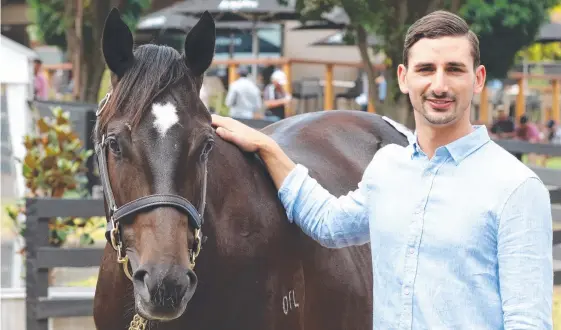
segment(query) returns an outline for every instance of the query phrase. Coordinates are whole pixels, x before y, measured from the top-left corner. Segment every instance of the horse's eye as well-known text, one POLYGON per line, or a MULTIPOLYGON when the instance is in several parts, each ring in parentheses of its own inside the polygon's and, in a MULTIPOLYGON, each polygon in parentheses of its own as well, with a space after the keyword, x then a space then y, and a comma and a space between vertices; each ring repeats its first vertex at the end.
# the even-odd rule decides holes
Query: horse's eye
POLYGON ((110 150, 115 154, 118 155, 120 155, 121 151, 118 143, 115 137, 110 137, 108 142, 110 150))
POLYGON ((207 158, 214 145, 215 144, 211 141, 206 143, 201 155, 201 156, 203 160, 207 158))

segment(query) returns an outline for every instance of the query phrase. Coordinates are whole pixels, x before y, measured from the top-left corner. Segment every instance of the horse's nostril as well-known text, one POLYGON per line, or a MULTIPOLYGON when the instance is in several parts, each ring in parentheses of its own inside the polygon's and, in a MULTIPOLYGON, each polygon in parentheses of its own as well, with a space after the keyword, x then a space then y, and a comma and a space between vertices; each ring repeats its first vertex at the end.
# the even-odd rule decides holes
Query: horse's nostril
POLYGON ((189 289, 193 289, 197 286, 197 282, 198 280, 196 274, 190 268, 187 273, 188 281, 189 285, 189 289))

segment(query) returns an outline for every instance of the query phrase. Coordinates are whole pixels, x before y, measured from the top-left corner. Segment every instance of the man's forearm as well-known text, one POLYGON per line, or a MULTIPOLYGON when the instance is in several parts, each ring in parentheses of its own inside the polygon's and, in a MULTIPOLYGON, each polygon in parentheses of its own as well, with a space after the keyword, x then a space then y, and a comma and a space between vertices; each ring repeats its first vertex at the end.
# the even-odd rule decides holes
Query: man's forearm
POLYGON ((295 167, 296 165, 286 154, 274 140, 269 139, 262 144, 259 149, 259 154, 262 159, 266 165, 269 172, 276 186, 277 190, 281 187, 284 180, 288 175, 295 167))

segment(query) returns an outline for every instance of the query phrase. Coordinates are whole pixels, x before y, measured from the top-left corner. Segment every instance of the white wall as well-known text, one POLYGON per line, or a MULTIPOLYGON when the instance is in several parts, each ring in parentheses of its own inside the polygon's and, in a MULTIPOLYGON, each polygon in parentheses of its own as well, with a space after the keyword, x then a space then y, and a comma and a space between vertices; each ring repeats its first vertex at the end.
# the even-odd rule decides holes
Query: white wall
MULTIPOLYGON (((30 49, 2 36, 0 40, 1 51, 0 52, 0 82, 5 86, 10 133, 13 155, 15 158, 22 159, 25 154, 25 148, 23 145, 23 138, 31 128, 31 113, 27 103, 33 96, 33 65, 32 61, 36 54, 30 49)), ((17 165, 16 168, 17 195, 22 196, 25 189, 21 166, 17 165)))

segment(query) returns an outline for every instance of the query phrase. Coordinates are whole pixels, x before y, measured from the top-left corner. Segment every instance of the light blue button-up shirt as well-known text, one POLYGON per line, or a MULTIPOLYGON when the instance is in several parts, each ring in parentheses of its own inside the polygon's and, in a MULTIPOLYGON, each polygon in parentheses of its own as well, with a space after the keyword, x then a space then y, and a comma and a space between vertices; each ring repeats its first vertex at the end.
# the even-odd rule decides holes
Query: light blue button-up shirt
POLYGON ((370 242, 372 251, 374 304, 373 323, 375 329, 551 329, 553 282, 552 255, 552 223, 549 191, 534 173, 490 139, 485 126, 474 126, 475 130, 468 135, 436 150, 434 157, 430 160, 420 148, 413 135, 408 146, 388 145, 377 152, 368 166, 357 189, 339 198, 332 195, 308 175, 308 169, 300 164, 289 174, 278 191, 290 221, 294 221, 304 232, 326 247, 334 248, 370 242))

